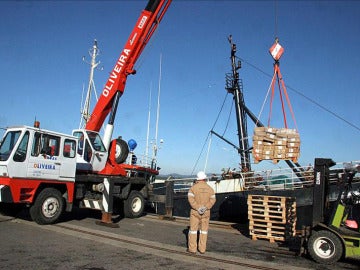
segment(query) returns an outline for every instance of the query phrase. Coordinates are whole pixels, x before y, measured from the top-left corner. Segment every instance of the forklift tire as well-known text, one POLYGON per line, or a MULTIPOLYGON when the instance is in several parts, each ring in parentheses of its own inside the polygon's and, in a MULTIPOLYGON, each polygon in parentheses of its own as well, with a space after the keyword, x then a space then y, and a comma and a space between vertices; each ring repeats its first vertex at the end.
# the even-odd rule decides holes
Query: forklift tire
POLYGON ((63 212, 64 208, 64 199, 60 191, 56 189, 52 188, 44 188, 35 199, 35 203, 30 207, 30 215, 33 221, 34 221, 38 224, 43 225, 52 224, 58 221, 63 212))
POLYGON ((143 215, 144 208, 145 204, 145 201, 143 195, 138 191, 134 190, 132 191, 131 191, 128 197, 124 202, 124 216, 128 218, 137 218, 143 215))
POLYGON ((119 164, 120 164, 126 161, 127 158, 129 153, 129 150, 127 142, 119 138, 117 139, 116 140, 115 157, 116 163, 119 164))
POLYGON ((344 249, 341 241, 338 236, 330 231, 326 230, 321 230, 319 231, 313 231, 309 239, 308 244, 308 251, 310 255, 316 262, 326 264, 330 264, 338 261, 343 255, 343 251, 344 249))

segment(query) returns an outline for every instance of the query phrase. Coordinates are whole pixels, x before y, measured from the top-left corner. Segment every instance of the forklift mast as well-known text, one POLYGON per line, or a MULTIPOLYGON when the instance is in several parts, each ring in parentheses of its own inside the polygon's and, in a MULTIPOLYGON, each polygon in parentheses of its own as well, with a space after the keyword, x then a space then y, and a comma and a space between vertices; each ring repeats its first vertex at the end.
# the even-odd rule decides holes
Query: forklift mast
POLYGON ((313 190, 313 200, 312 227, 314 227, 320 223, 324 223, 326 218, 326 210, 329 206, 329 188, 330 168, 336 164, 332 159, 322 158, 316 158, 314 166, 314 176, 315 182, 313 190))

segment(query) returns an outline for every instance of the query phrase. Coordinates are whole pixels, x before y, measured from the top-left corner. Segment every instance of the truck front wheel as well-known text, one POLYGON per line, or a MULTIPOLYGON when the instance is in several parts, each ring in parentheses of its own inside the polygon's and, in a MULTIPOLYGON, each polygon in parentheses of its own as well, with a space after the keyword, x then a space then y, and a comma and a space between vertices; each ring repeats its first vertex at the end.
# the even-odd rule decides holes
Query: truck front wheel
POLYGON ((36 196, 35 202, 30 208, 30 215, 33 220, 37 223, 41 225, 52 224, 56 222, 60 217, 63 211, 64 207, 64 200, 59 190, 52 188, 46 188, 41 191, 37 197, 36 196))
POLYGON ((143 213, 145 202, 143 195, 138 191, 134 190, 130 192, 129 196, 124 202, 124 216, 128 218, 136 218, 140 217, 143 213))
POLYGON ((343 246, 341 241, 338 236, 331 232, 326 230, 319 231, 313 231, 309 239, 308 244, 308 250, 310 255, 315 261, 320 263, 329 264, 333 263, 337 261, 342 257, 343 253, 343 246))

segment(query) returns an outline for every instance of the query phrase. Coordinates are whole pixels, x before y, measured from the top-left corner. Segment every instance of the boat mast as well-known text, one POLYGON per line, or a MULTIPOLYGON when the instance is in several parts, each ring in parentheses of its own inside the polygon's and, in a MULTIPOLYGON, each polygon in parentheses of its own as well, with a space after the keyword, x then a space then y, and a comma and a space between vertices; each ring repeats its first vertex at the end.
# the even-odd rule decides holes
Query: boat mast
MULTIPOLYGON (((96 90, 93 78, 95 69, 100 63, 100 61, 96 63, 96 58, 99 54, 99 50, 97 45, 97 41, 95 38, 93 47, 89 50, 89 54, 91 57, 90 68, 90 72, 88 86, 87 90, 86 97, 83 107, 81 110, 81 116, 79 128, 83 128, 86 124, 88 121, 90 117, 90 108, 91 94, 93 90, 94 92, 97 100, 96 91, 96 90)), ((82 61, 86 62, 84 56, 82 61)))
POLYGON ((236 62, 236 45, 232 41, 232 36, 230 35, 228 39, 231 47, 231 59, 232 73, 226 75, 226 89, 229 93, 233 94, 236 111, 237 125, 239 145, 238 152, 241 158, 241 171, 251 171, 250 156, 250 151, 249 147, 247 127, 246 110, 244 98, 243 93, 242 81, 239 77, 239 73, 238 71, 241 67, 241 61, 236 62))

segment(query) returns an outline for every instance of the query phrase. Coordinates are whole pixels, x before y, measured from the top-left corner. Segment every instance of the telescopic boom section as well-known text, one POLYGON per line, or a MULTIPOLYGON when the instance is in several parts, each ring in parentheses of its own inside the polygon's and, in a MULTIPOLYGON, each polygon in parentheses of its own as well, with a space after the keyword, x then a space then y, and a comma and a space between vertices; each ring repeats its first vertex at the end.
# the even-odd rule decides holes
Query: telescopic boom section
POLYGON ((134 65, 162 19, 172 0, 149 0, 149 1, 146 7, 142 12, 136 23, 135 27, 130 35, 124 48, 116 62, 116 63, 104 87, 97 103, 86 125, 85 129, 95 131, 99 131, 105 120, 111 110, 116 110, 118 99, 124 91, 127 77, 130 74, 135 74, 134 65))

